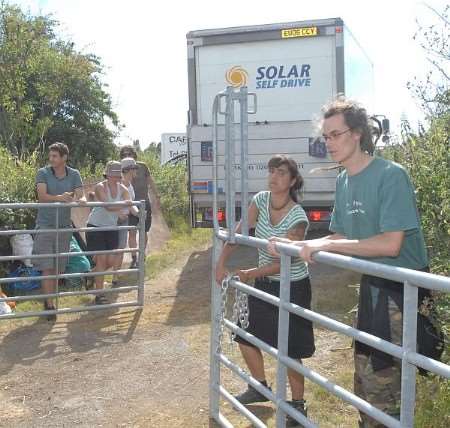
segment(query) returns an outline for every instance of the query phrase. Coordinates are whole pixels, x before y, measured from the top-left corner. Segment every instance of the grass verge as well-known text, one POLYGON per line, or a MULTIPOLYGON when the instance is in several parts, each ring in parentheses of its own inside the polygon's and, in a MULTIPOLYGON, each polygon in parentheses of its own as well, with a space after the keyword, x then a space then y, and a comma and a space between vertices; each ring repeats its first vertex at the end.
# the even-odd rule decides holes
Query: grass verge
POLYGON ((188 225, 184 225, 172 231, 170 240, 165 245, 162 250, 147 257, 146 264, 147 277, 150 279, 154 278, 163 271, 173 265, 178 260, 183 257, 194 249, 212 243, 212 229, 191 229, 188 225))

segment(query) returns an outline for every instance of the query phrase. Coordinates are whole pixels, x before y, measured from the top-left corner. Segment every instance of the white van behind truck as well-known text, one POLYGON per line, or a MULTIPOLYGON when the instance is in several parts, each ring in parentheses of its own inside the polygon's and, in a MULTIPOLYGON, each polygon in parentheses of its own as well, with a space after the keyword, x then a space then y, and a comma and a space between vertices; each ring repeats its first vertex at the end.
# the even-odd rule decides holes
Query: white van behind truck
MULTIPOLYGON (((187 34, 189 103, 187 132, 188 142, 189 191, 190 195, 192 224, 195 228, 212 226, 212 193, 213 189, 212 148, 212 106, 215 95, 229 86, 237 88, 244 86, 257 95, 257 112, 249 117, 248 137, 249 157, 249 193, 254 194, 267 188, 267 163, 272 155, 280 153, 295 158, 305 182, 301 200, 313 228, 327 229, 334 200, 336 170, 325 170, 321 168, 332 165, 324 144, 318 136, 317 123, 321 107, 339 93, 356 98, 371 108, 373 92, 373 66, 370 60, 340 18, 327 19, 276 24, 194 31, 187 34)), ((224 165, 223 126, 219 126, 219 194, 223 187, 225 170, 224 165)), ((224 195, 219 195, 219 221, 225 221, 224 195)), ((235 168, 239 170, 239 153, 236 153, 235 168)))

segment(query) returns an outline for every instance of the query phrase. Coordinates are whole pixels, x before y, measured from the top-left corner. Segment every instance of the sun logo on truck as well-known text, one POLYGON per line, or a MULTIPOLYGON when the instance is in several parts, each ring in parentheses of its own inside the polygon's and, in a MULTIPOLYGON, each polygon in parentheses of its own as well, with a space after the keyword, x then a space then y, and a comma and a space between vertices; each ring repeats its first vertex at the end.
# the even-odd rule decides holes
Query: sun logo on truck
POLYGON ((237 88, 248 85, 247 84, 248 78, 248 73, 245 69, 240 66, 234 66, 228 70, 227 71, 225 75, 226 79, 226 80, 229 84, 235 88, 237 88))

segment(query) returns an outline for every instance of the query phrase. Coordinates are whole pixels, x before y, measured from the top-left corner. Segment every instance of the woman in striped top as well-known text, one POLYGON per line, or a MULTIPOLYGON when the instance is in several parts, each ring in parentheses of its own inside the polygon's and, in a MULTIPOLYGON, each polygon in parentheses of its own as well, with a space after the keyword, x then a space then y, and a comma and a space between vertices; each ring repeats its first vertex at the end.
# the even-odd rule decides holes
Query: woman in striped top
MULTIPOLYGON (((275 237, 294 239, 304 239, 308 226, 308 219, 303 209, 298 202, 298 192, 302 187, 303 181, 295 161, 283 155, 275 155, 268 163, 269 175, 268 180, 269 190, 256 194, 249 208, 249 226, 255 229, 256 237, 263 239, 275 237)), ((278 320, 278 308, 249 295, 249 324, 247 331, 272 346, 277 348, 278 320)), ((255 288, 279 297, 280 277, 280 259, 274 257, 265 249, 259 249, 258 267, 246 270, 240 270, 236 272, 242 282, 255 281, 255 288)), ((315 350, 312 323, 291 313, 289 329, 289 356, 298 360, 312 356, 315 350)), ((291 279, 291 301, 309 310, 311 303, 311 290, 307 265, 299 258, 292 258, 290 275, 291 279)), ((253 377, 267 387, 263 356, 260 349, 238 336, 234 339, 238 342, 243 356, 253 377)), ((306 416, 304 397, 304 377, 288 368, 288 374, 292 395, 292 404, 306 416)), ((219 284, 227 275, 226 263, 235 246, 226 242, 216 267, 216 280, 219 284)), ((265 397, 249 385, 247 391, 235 397, 244 404, 267 401, 265 397)), ((295 421, 288 417, 287 426, 297 426, 295 421)), ((240 233, 240 224, 236 230, 240 233)))

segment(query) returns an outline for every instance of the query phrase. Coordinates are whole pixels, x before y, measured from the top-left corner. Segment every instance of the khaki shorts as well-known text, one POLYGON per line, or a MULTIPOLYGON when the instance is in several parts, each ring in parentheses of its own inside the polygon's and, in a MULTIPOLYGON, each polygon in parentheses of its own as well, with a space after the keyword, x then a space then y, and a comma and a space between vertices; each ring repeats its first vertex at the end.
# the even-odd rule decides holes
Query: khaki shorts
MULTIPOLYGON (((36 233, 33 248, 33 255, 46 254, 52 254, 56 253, 56 232, 49 233, 36 233)), ((60 231, 58 237, 58 253, 68 253, 70 249, 70 241, 72 236, 72 232, 64 232, 60 231)), ((33 259, 33 264, 36 269, 41 270, 56 269, 56 256, 47 258, 37 259, 33 259)), ((68 257, 59 257, 59 274, 64 272, 68 262, 68 257)))

